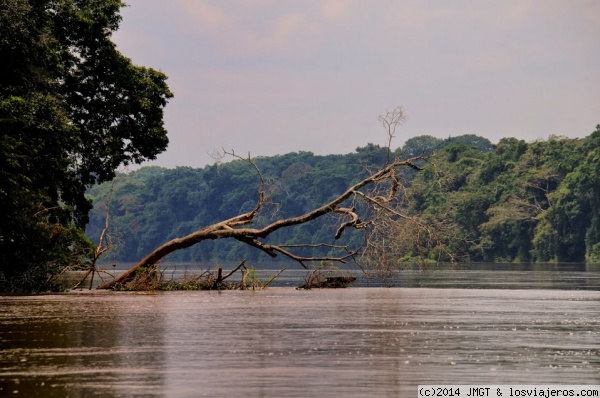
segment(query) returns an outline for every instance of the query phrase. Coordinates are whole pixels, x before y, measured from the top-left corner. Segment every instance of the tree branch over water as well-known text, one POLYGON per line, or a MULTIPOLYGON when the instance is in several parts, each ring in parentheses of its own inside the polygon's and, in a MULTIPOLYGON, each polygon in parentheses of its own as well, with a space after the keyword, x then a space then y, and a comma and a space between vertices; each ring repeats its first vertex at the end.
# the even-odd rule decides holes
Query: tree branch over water
POLYGON ((419 171, 430 162, 431 155, 420 154, 407 159, 391 158, 391 142, 395 135, 396 127, 405 120, 403 109, 399 107, 379 118, 386 131, 388 140, 387 157, 385 164, 375 171, 371 170, 367 176, 347 187, 341 193, 309 211, 297 216, 280 218, 266 222, 259 215, 267 205, 273 205, 267 187, 267 182, 258 166, 251 156, 243 157, 232 151, 222 151, 213 156, 218 163, 226 156, 245 163, 253 169, 259 181, 255 203, 251 210, 199 229, 185 236, 173 239, 161 245, 115 280, 101 285, 100 289, 126 287, 135 277, 138 271, 151 269, 167 255, 208 240, 233 239, 260 250, 273 258, 283 256, 307 268, 309 263, 321 262, 332 263, 346 263, 350 261, 369 265, 370 270, 389 266, 389 258, 396 258, 419 251, 421 247, 431 248, 444 242, 436 230, 440 223, 429 223, 418 217, 407 213, 407 208, 402 200, 406 187, 400 182, 399 171, 404 168, 419 171), (278 242, 273 239, 275 232, 311 222, 331 215, 336 215, 335 228, 331 238, 338 240, 350 230, 359 230, 363 232, 361 243, 347 244, 334 244, 323 241, 299 243, 278 242), (303 255, 303 248, 328 248, 327 254, 311 256, 303 255))
POLYGON ((312 244, 287 245, 283 243, 270 243, 266 242, 270 235, 279 230, 310 222, 329 214, 338 214, 342 216, 334 238, 340 238, 347 228, 372 230, 379 222, 382 213, 387 213, 390 221, 396 218, 397 211, 388 212, 389 203, 398 189, 396 176, 398 168, 407 167, 421 169, 419 163, 427 162, 429 158, 425 156, 419 156, 404 160, 396 159, 348 188, 338 196, 321 206, 299 216, 279 219, 261 227, 252 227, 256 220, 257 215, 267 200, 265 193, 265 181, 258 167, 251 157, 243 158, 232 152, 224 152, 224 154, 246 162, 255 169, 260 181, 256 204, 252 210, 195 231, 189 235, 168 241, 153 251, 138 263, 116 279, 100 286, 101 289, 114 288, 125 284, 133 278, 138 270, 151 267, 158 263, 162 258, 175 251, 187 248, 206 240, 227 239, 234 239, 254 247, 266 253, 271 257, 284 256, 297 262, 306 268, 306 263, 323 261, 345 263, 366 252, 364 245, 353 248, 343 245, 339 246, 329 245, 331 249, 339 254, 310 257, 294 253, 296 249, 316 246, 312 244), (344 204, 349 200, 362 202, 360 207, 364 214, 359 216, 357 207, 349 207, 344 204))

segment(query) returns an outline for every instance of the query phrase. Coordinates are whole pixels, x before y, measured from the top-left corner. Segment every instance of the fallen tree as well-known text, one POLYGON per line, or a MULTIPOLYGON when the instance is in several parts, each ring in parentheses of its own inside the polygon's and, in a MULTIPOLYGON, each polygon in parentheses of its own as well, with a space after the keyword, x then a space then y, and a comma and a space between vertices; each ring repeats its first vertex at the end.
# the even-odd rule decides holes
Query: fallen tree
MULTIPOLYGON (((267 184, 259 168, 250 156, 242 157, 231 151, 223 151, 220 156, 229 156, 245 162, 253 167, 260 181, 256 203, 253 209, 228 219, 199 229, 185 236, 170 240, 154 250, 139 262, 117 278, 101 285, 98 289, 123 288, 142 271, 151 269, 164 257, 178 250, 185 249, 204 241, 220 239, 234 239, 264 252, 272 257, 283 256, 295 261, 307 269, 307 263, 317 262, 345 263, 349 261, 361 261, 367 264, 385 264, 385 258, 390 256, 392 246, 407 249, 407 245, 395 245, 393 235, 402 230, 409 231, 409 236, 398 236, 412 241, 412 248, 424 244, 438 244, 439 240, 431 225, 423 222, 418 217, 405 215, 400 206, 404 188, 399 178, 399 169, 404 168, 419 170, 429 162, 430 155, 423 154, 407 159, 392 159, 389 155, 384 165, 349 187, 335 198, 312 210, 298 216, 278 219, 259 226, 257 220, 259 213, 268 202, 267 184), (289 245, 284 243, 269 242, 270 236, 279 230, 314 221, 325 215, 339 215, 334 238, 338 240, 347 229, 355 229, 364 230, 364 241, 357 247, 324 243, 313 243, 289 245), (298 249, 315 246, 326 247, 335 254, 311 257, 298 254, 298 249)), ((395 128, 404 118, 400 107, 379 118, 387 132, 390 144, 395 132, 395 128)), ((388 153, 392 152, 388 143, 388 153)))

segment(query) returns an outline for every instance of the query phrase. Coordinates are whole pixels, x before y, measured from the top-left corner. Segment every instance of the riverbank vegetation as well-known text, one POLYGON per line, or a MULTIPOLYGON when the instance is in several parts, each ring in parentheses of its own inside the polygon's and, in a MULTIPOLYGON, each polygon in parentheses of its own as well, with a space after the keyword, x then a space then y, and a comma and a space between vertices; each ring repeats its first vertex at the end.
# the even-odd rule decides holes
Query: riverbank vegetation
MULTIPOLYGON (((420 256, 433 260, 451 260, 448 253, 463 261, 530 262, 594 262, 600 259, 600 126, 590 136, 574 139, 556 136, 530 143, 514 138, 505 138, 495 145, 481 137, 470 135, 442 139, 426 136, 411 138, 393 153, 400 158, 435 152, 435 158, 419 173, 410 167, 401 169, 398 175, 404 187, 399 205, 405 215, 429 222, 443 235, 455 237, 431 246, 425 233, 418 240, 405 238, 418 232, 408 223, 402 223, 402 230, 388 231, 396 245, 404 245, 404 257, 394 261, 412 261, 420 256)), ((199 225, 209 225, 253 208, 256 192, 248 188, 257 183, 255 171, 237 159, 231 162, 198 168, 179 167, 174 169, 147 167, 118 177, 110 207, 113 240, 117 243, 106 256, 111 261, 135 262, 166 241, 191 233, 199 225)), ((320 156, 304 152, 254 159, 268 182, 271 215, 285 218, 302 214, 337 195, 377 166, 385 163, 387 148, 370 144, 346 155, 320 156)), ((202 244, 172 253, 168 260, 186 262, 269 258, 261 251, 238 242, 208 240, 202 244)), ((334 242, 335 227, 330 220, 276 232, 278 241, 288 244, 334 242)), ((110 184, 94 186, 88 193, 98 205, 91 213, 87 234, 94 242, 104 226, 106 209, 102 205, 110 191, 110 184)), ((299 252, 306 256, 326 255, 331 249, 326 247, 302 247, 299 252)), ((343 244, 359 244, 364 237, 359 234, 347 234, 343 244)))

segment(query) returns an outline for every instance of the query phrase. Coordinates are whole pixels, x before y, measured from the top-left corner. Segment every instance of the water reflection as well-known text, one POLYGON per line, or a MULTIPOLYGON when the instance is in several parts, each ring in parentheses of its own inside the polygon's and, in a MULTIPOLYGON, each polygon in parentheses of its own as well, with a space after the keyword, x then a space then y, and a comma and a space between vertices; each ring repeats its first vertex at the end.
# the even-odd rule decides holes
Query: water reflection
POLYGON ((417 384, 600 384, 600 291, 478 289, 382 288, 299 291, 289 288, 274 288, 261 292, 184 292, 145 294, 103 292, 35 297, 0 297, 0 395, 57 397, 118 396, 157 396, 176 397, 199 396, 415 396, 417 384))
POLYGON ((147 390, 163 389, 162 372, 151 373, 146 364, 157 364, 156 369, 162 369, 165 362, 163 347, 165 332, 159 308, 160 302, 146 295, 96 295, 92 296, 66 295, 31 297, 12 297, 3 299, 1 303, 0 350, 2 357, 2 367, 0 373, 0 395, 7 394, 32 397, 58 397, 119 396, 123 391, 134 389, 143 393, 147 390))
MULTIPOLYGON (((352 286, 371 287, 418 287, 488 289, 552 289, 575 290, 600 290, 600 264, 584 264, 580 263, 564 264, 539 263, 535 264, 523 263, 498 263, 492 264, 461 264, 457 265, 445 264, 432 265, 424 269, 418 265, 408 264, 401 271, 381 275, 375 274, 366 276, 359 268, 347 266, 345 271, 357 277, 357 281, 352 286)), ((282 276, 275 281, 274 286, 299 286, 298 280, 305 278, 306 272, 290 266, 282 276)), ((267 263, 258 267, 260 275, 265 279, 274 274, 278 268, 277 263, 267 263)))

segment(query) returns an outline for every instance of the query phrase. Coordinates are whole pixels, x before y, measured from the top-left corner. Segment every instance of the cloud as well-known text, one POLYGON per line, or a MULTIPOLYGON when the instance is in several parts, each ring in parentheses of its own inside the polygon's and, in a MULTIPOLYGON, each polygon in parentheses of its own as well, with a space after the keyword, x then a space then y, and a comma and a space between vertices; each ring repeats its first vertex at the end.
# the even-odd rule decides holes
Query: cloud
POLYGON ((532 140, 551 133, 585 135, 597 124, 600 87, 600 22, 600 1, 524 0, 518 2, 455 0, 451 2, 415 0, 366 2, 359 0, 170 0, 127 0, 132 6, 124 11, 123 29, 114 36, 124 54, 143 65, 161 68, 169 75, 169 82, 176 95, 166 108, 167 125, 172 143, 161 164, 199 164, 207 151, 224 146, 263 155, 306 149, 318 153, 343 153, 370 142, 384 143, 376 116, 390 107, 404 105, 410 118, 400 133, 402 140, 421 133, 444 137, 465 133, 481 134, 493 140, 510 135, 532 140))
POLYGON ((324 0, 321 4, 321 12, 323 16, 326 20, 333 21, 338 20, 345 16, 349 10, 349 2, 342 0, 324 0))
POLYGON ((316 42, 317 26, 313 18, 309 18, 305 12, 297 11, 289 7, 263 0, 249 0, 233 3, 210 3, 206 1, 187 0, 183 4, 185 16, 181 29, 185 30, 188 34, 202 34, 219 54, 226 57, 237 58, 265 56, 294 56, 300 53, 310 52, 316 42))
POLYGON ((183 9, 194 21, 199 28, 215 31, 220 31, 231 28, 233 24, 231 19, 219 8, 201 0, 187 0, 183 2, 183 9))

